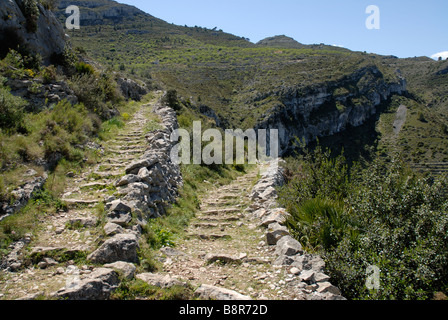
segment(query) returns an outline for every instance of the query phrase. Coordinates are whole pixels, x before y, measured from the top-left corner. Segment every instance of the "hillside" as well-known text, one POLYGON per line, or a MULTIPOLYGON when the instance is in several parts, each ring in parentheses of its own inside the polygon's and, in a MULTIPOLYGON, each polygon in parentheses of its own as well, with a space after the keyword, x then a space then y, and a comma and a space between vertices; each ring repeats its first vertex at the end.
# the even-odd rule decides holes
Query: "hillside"
MULTIPOLYGON (((445 74, 436 75, 437 71, 443 70, 442 63, 423 58, 401 59, 391 56, 379 56, 326 45, 304 45, 287 36, 269 37, 256 44, 225 32, 198 27, 184 27, 170 24, 132 7, 109 1, 96 2, 95 8, 88 8, 89 2, 75 1, 81 7, 83 28, 70 32, 72 44, 84 50, 96 60, 115 69, 152 82, 161 87, 176 89, 187 107, 197 110, 211 110, 214 118, 220 126, 237 128, 268 127, 274 123, 296 133, 299 138, 319 136, 338 150, 352 150, 353 158, 367 155, 365 145, 379 147, 379 153, 389 154, 391 150, 404 152, 410 163, 447 161, 446 135, 443 129, 446 124, 446 104, 443 99, 447 92, 445 74), (348 78, 354 80, 360 71, 376 69, 376 78, 392 89, 405 77, 409 93, 406 102, 412 110, 401 132, 403 139, 388 135, 394 123, 384 118, 391 118, 398 107, 391 93, 385 95, 381 88, 381 111, 391 115, 380 118, 370 117, 370 111, 365 117, 352 107, 372 105, 372 99, 359 89, 359 83, 349 83, 348 78), (299 107, 290 98, 302 92, 323 91, 327 95, 308 111, 310 115, 303 118, 303 111, 296 115, 288 110, 299 107), (355 140, 336 138, 352 127, 373 133, 355 140), (427 113, 427 123, 412 120, 422 113, 427 113), (327 119, 333 119, 336 130, 328 130, 327 119), (425 106, 434 104, 432 91, 436 96, 438 107, 429 109, 425 106), (291 127, 289 123, 301 124, 302 128, 291 127), (415 126, 423 132, 416 135, 415 126), (377 126, 378 121, 386 126, 377 126)), ((290 152, 295 137, 290 134, 282 139, 282 151, 290 152)), ((360 78, 368 79, 369 75, 363 73, 360 78)), ((397 95, 402 96, 405 90, 399 90, 397 95)), ((60 8, 67 4, 61 1, 60 8)))
POLYGON ((108 0, 13 0, 0 4, 0 75, 0 299, 179 300, 198 299, 287 299, 310 300, 379 299, 446 299, 448 275, 447 244, 448 170, 448 61, 437 61, 424 57, 401 59, 322 44, 306 44, 285 35, 268 37, 256 43, 221 30, 171 24, 135 7, 108 0), (177 164, 171 156, 175 144, 170 137, 178 127, 191 132, 193 121, 201 120, 203 129, 278 129, 281 160, 254 164, 177 164), (81 10, 81 29, 63 30, 68 5, 78 5, 81 10), (366 271, 380 269, 381 289, 371 290, 366 285, 366 271))
MULTIPOLYGON (((265 125, 281 111, 288 114, 292 95, 298 95, 302 92, 328 90, 327 97, 308 109, 310 113, 316 108, 321 111, 313 112, 313 120, 322 112, 323 119, 330 117, 345 118, 358 105, 368 104, 375 98, 355 83, 350 84, 347 78, 357 82, 363 79, 363 83, 376 82, 380 99, 387 99, 397 85, 402 86, 402 81, 395 69, 374 56, 325 45, 300 45, 290 38, 287 42, 297 48, 281 48, 269 46, 269 41, 256 45, 242 38, 222 32, 199 27, 185 27, 172 25, 131 8, 112 2, 100 2, 101 6, 87 8, 84 1, 74 1, 80 6, 83 28, 69 32, 74 47, 84 51, 102 64, 140 78, 149 80, 161 87, 176 89, 185 104, 198 110, 213 110, 221 126, 246 129, 265 125), (132 14, 122 16, 119 24, 107 13, 112 6, 116 12, 131 10, 132 14), (107 17, 99 25, 98 15, 107 17), (374 71, 369 74, 362 72, 367 70, 374 71), (326 103, 328 107, 319 108, 326 103), (116 35, 111 40, 110 34, 116 35), (336 100, 340 103, 337 107, 336 100)), ((309 128, 310 119, 304 119, 304 130, 324 136, 326 130, 309 128)), ((283 150, 289 150, 295 137, 289 136, 283 140, 283 150)), ((338 131, 342 131, 349 123, 360 125, 356 120, 340 123, 338 131)), ((318 127, 324 126, 314 123, 318 127)), ((66 3, 62 2, 60 8, 66 3)))

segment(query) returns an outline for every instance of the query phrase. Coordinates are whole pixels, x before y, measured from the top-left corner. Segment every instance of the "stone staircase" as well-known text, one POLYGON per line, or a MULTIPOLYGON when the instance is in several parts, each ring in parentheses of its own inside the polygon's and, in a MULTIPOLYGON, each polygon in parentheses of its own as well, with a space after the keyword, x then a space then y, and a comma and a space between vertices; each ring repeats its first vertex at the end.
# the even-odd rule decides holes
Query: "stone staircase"
MULTIPOLYGON (((69 183, 61 200, 67 204, 68 212, 61 211, 51 216, 41 217, 38 231, 29 237, 26 246, 21 244, 20 250, 12 250, 15 260, 9 264, 13 267, 0 280, 0 299, 32 298, 40 294, 47 295, 58 290, 66 285, 67 275, 64 267, 70 265, 71 260, 82 257, 95 250, 97 244, 104 241, 104 233, 98 226, 101 222, 99 218, 99 211, 103 210, 101 205, 106 199, 111 198, 116 191, 115 182, 124 175, 126 166, 144 154, 148 145, 145 135, 145 127, 149 114, 152 114, 152 103, 142 107, 136 112, 132 120, 127 123, 126 127, 104 146, 101 161, 83 172, 71 172, 68 178, 69 183), (24 260, 24 256, 34 264, 40 263, 37 269, 24 260), (61 265, 60 260, 66 261, 61 265)), ((86 266, 80 275, 85 276, 92 272, 95 268, 86 266)))
POLYGON ((193 220, 185 232, 185 236, 174 249, 166 250, 162 249, 160 258, 164 263, 164 273, 171 277, 187 280, 196 287, 212 286, 221 290, 231 290, 243 295, 247 299, 257 299, 290 300, 294 299, 305 300, 304 291, 297 290, 300 280, 289 272, 288 268, 274 265, 275 255, 275 246, 267 246, 264 227, 249 217, 248 208, 252 203, 250 196, 253 186, 257 179, 260 168, 256 167, 244 176, 238 178, 229 185, 213 188, 202 200, 201 210, 193 220))

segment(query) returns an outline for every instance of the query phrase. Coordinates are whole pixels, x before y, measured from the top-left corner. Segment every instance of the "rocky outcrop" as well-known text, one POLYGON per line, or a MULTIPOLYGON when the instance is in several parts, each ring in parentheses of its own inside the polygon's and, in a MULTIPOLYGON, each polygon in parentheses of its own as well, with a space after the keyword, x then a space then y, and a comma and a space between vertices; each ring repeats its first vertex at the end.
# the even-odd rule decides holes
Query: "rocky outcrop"
POLYGON ((126 19, 132 19, 136 16, 146 14, 137 8, 132 6, 119 4, 114 1, 110 1, 106 2, 102 1, 80 0, 61 0, 58 6, 59 10, 58 17, 62 20, 64 17, 65 9, 72 4, 80 7, 80 21, 82 26, 102 25, 108 23, 118 23, 126 19))
POLYGON ((136 101, 140 101, 142 97, 143 96, 148 93, 146 87, 140 84, 133 80, 124 78, 117 78, 117 83, 123 95, 126 99, 130 99, 136 101))
POLYGON ((394 81, 385 81, 385 77, 377 67, 373 66, 363 68, 337 82, 322 84, 305 88, 293 87, 278 93, 281 103, 266 113, 255 127, 255 129, 279 129, 280 156, 292 151, 295 138, 303 139, 307 142, 312 141, 319 137, 330 136, 343 131, 349 126, 360 126, 377 113, 377 107, 394 94, 403 94, 406 90, 406 80, 397 74, 394 81))
POLYGON ((31 176, 29 179, 25 179, 22 185, 16 189, 11 192, 11 200, 6 202, 0 203, 0 221, 9 216, 15 213, 25 206, 37 191, 41 190, 47 179, 47 173, 39 177, 33 169, 29 169, 25 175, 31 176))
POLYGON ((84 278, 74 277, 75 281, 70 285, 52 294, 52 297, 57 299, 80 300, 108 300, 111 294, 118 286, 120 282, 119 276, 117 272, 110 268, 98 268, 84 278))
POLYGON ((58 82, 44 84, 41 79, 36 78, 31 80, 15 79, 8 79, 5 85, 10 88, 13 95, 22 97, 28 101, 27 111, 33 111, 31 112, 41 111, 48 106, 52 104, 56 104, 62 100, 66 100, 73 105, 78 103, 78 99, 74 92, 65 81, 56 81, 58 82))
POLYGON ((293 290, 300 290, 306 294, 307 299, 314 300, 344 300, 339 289, 330 283, 330 277, 325 274, 325 262, 320 256, 309 254, 304 251, 301 244, 289 234, 287 227, 284 224, 289 215, 284 208, 279 208, 276 201, 277 195, 274 187, 282 185, 284 181, 282 170, 279 164, 283 160, 272 161, 266 171, 261 178, 253 188, 251 197, 254 202, 247 210, 249 215, 253 220, 258 221, 259 225, 267 227, 265 235, 266 243, 270 246, 275 247, 276 260, 272 263, 276 266, 287 267, 290 273, 298 277, 299 283, 293 290), (275 191, 266 192, 266 190, 271 188, 275 191))
POLYGON ((5 49, 18 46, 27 48, 30 52, 40 54, 45 64, 49 64, 53 55, 61 55, 64 51, 66 44, 66 35, 61 24, 51 11, 47 10, 40 4, 36 2, 33 13, 26 6, 24 0, 9 0, 0 2, 0 41, 5 49))
POLYGON ((117 262, 121 261, 126 262, 137 263, 139 262, 137 251, 139 247, 138 243, 138 239, 136 235, 132 234, 118 234, 113 237, 109 239, 95 251, 86 258, 94 263, 100 264, 104 264, 117 262))

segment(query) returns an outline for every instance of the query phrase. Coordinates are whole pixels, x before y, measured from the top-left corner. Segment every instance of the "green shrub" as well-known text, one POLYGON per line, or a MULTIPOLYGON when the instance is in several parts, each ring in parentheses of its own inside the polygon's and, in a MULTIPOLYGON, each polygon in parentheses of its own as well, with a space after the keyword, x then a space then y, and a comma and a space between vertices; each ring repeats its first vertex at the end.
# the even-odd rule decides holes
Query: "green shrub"
POLYGON ((81 74, 85 74, 92 75, 95 73, 95 69, 90 65, 83 62, 79 62, 75 64, 75 66, 77 73, 81 74))
POLYGON ((26 20, 26 28, 28 32, 33 33, 37 31, 37 22, 40 14, 39 9, 37 5, 37 1, 35 0, 23 0, 21 8, 26 20))
POLYGON ((55 66, 51 65, 50 66, 43 68, 43 70, 41 72, 42 78, 44 83, 47 84, 56 81, 57 77, 57 72, 55 66))
POLYGON ((116 83, 111 76, 106 73, 99 75, 85 73, 87 74, 78 75, 71 78, 70 85, 81 103, 85 105, 87 109, 105 119, 110 118, 111 110, 113 110, 115 105, 120 104, 124 99, 120 92, 116 83))
POLYGON ((338 245, 347 234, 355 241, 358 235, 358 231, 353 223, 349 219, 342 204, 326 199, 321 199, 317 198, 308 200, 297 206, 289 210, 291 216, 287 221, 287 225, 296 237, 300 239, 303 245, 313 250, 330 250, 338 245))
POLYGON ((52 11, 56 10, 59 0, 39 0, 39 1, 45 9, 52 11))
POLYGON ((92 120, 83 104, 73 106, 64 99, 56 105, 52 111, 47 111, 42 120, 44 125, 40 130, 40 139, 43 143, 46 158, 50 158, 56 154, 59 154, 69 160, 78 161, 82 160, 83 154, 81 150, 75 148, 74 146, 83 144, 97 131, 93 125, 92 120))
POLYGON ((169 90, 168 90, 164 97, 163 97, 161 102, 177 111, 181 109, 181 104, 180 106, 179 100, 177 95, 177 91, 173 89, 169 90))
POLYGON ((11 94, 9 89, 0 86, 0 128, 8 131, 12 132, 19 128, 23 125, 23 119, 24 115, 23 110, 26 104, 26 101, 19 97, 17 97, 11 94))
POLYGON ((303 162, 288 165, 290 169, 298 167, 298 172, 290 178, 288 184, 279 191, 279 200, 292 215, 287 223, 293 235, 308 248, 320 254, 326 260, 326 268, 333 281, 342 291, 344 296, 350 299, 431 299, 435 292, 448 292, 448 213, 448 177, 423 178, 412 172, 399 160, 386 161, 377 158, 362 170, 359 166, 348 171, 329 155, 318 148, 312 157, 305 156, 303 162), (369 266, 377 266, 380 270, 380 290, 369 290, 366 286, 366 271, 369 266), (335 179, 331 184, 329 178, 335 179))

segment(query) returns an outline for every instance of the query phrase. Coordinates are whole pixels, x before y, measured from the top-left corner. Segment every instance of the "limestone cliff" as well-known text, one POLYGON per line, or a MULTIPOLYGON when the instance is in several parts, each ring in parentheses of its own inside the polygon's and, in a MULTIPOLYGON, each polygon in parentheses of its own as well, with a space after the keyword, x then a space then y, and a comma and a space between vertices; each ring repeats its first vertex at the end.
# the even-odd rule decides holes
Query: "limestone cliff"
POLYGON ((75 5, 80 7, 80 20, 82 26, 102 25, 109 22, 118 23, 124 19, 131 19, 135 16, 140 15, 146 15, 145 13, 137 8, 132 6, 119 4, 114 1, 101 1, 78 0, 74 1, 66 0, 60 0, 58 7, 60 10, 58 14, 59 19, 63 17, 61 12, 70 5, 75 5))
POLYGON ((51 11, 47 10, 40 4, 36 2, 23 0, 2 0, 0 3, 0 43, 2 43, 0 54, 6 54, 9 48, 17 48, 26 49, 30 52, 40 54, 45 65, 48 64, 53 56, 62 54, 66 45, 66 35, 62 26, 51 11))
POLYGON ((280 154, 284 154, 292 150, 296 137, 308 141, 314 140, 318 137, 330 136, 343 131, 349 126, 357 127, 363 124, 377 112, 377 107, 394 94, 403 94, 406 90, 406 80, 398 73, 389 79, 375 66, 368 66, 336 82, 320 84, 304 88, 299 86, 293 86, 286 90, 277 93, 281 102, 277 106, 266 112, 254 129, 279 129, 280 154))

